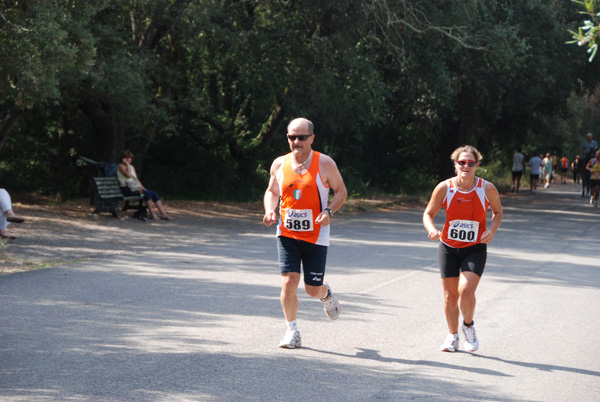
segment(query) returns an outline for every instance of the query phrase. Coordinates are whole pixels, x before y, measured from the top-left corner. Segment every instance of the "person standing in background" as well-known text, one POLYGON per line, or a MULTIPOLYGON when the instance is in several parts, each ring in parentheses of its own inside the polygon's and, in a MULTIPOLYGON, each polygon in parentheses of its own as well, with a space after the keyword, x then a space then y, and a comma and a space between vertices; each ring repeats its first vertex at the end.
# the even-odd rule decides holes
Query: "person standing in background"
POLYGON ((582 156, 590 155, 590 158, 593 157, 595 151, 598 150, 598 146, 597 141, 593 139, 593 135, 591 132, 586 135, 586 141, 585 139, 582 145, 582 156))
POLYGON ((543 176, 546 182, 544 188, 549 188, 551 182, 552 174, 552 158, 550 154, 551 153, 547 153, 545 158, 543 160, 543 176))
POLYGON ((598 144, 593 138, 591 131, 587 136, 582 145, 582 150, 579 169, 579 172, 581 176, 582 186, 582 197, 589 196, 591 191, 590 186, 590 176, 589 172, 587 168, 588 162, 594 158, 595 151, 598 149, 598 144))
POLYGON ((520 147, 513 156, 512 177, 512 183, 511 192, 519 192, 521 178, 525 167, 525 158, 520 147))
POLYGON ((528 163, 530 167, 530 193, 535 194, 540 177, 541 172, 541 168, 543 165, 542 159, 534 154, 534 156, 530 159, 528 163))
POLYGON ((559 166, 561 177, 560 175, 562 184, 566 184, 566 178, 569 166, 569 162, 568 159, 564 153, 562 157, 559 162, 559 166))
POLYGON ((590 189, 591 193, 590 204, 596 207, 598 206, 598 201, 600 194, 600 150, 595 152, 595 157, 589 161, 586 167, 590 174, 590 189))
POLYGON ((575 159, 574 160, 571 164, 571 168, 573 176, 573 180, 574 184, 575 184, 579 183, 580 179, 579 165, 580 163, 580 155, 576 155, 575 159))
POLYGON ((552 165, 551 182, 554 183, 554 178, 558 175, 559 163, 558 164, 559 159, 557 156, 556 151, 554 151, 552 157, 552 165))

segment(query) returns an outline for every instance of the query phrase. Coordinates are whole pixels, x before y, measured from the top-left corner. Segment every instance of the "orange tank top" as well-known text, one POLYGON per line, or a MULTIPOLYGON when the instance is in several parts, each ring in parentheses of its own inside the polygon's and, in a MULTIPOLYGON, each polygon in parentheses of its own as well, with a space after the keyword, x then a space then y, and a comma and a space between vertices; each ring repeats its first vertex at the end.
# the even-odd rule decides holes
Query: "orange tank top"
POLYGON ((319 245, 329 246, 329 231, 330 225, 324 226, 315 223, 315 220, 327 205, 330 188, 323 183, 319 167, 320 153, 314 151, 308 172, 302 175, 297 174, 292 168, 291 162, 292 154, 286 155, 283 165, 283 178, 280 182, 280 192, 281 196, 279 221, 277 235, 296 239, 319 245))
POLYGON ((446 211, 446 221, 442 230, 441 241, 448 246, 456 248, 462 248, 472 246, 481 242, 481 235, 486 229, 486 218, 489 201, 485 194, 486 181, 480 178, 476 178, 476 184, 474 188, 468 192, 463 192, 457 189, 454 183, 454 179, 449 179, 446 181, 447 187, 447 192, 443 202, 443 206, 446 211))

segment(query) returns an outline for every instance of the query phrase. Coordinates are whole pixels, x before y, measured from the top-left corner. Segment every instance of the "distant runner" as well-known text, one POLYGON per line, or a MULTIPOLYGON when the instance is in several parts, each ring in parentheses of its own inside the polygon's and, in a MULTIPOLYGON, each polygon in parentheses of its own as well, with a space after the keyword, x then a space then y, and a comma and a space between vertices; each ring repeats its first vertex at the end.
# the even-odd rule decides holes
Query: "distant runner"
POLYGON ((590 160, 585 168, 590 172, 590 191, 591 193, 590 204, 597 207, 598 205, 598 200, 600 193, 600 151, 596 151, 595 158, 590 160))

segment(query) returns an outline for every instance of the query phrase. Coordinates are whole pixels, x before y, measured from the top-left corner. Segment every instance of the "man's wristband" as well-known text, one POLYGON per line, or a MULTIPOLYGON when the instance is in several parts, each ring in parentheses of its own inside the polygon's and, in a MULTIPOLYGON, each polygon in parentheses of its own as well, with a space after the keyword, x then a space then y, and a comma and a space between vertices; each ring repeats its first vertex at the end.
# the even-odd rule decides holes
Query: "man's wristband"
POLYGON ((334 213, 334 211, 330 208, 325 208, 324 210, 328 212, 330 217, 332 217, 334 213))

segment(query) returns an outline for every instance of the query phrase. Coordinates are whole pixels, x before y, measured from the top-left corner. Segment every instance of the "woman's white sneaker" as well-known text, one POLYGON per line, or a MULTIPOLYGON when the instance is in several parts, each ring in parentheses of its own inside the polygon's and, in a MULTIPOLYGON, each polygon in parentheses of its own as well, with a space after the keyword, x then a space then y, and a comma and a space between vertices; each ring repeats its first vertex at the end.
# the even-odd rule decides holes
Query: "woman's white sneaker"
POLYGON ((441 345, 440 350, 446 352, 454 352, 458 350, 459 348, 459 335, 457 334, 448 334, 443 344, 441 345))

